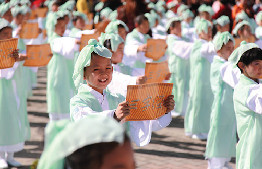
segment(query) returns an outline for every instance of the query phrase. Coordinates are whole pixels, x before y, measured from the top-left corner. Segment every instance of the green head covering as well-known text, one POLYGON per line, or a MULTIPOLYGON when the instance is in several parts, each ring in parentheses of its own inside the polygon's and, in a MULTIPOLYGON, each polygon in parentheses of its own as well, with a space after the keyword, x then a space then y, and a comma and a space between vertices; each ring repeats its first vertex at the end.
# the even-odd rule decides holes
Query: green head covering
POLYGON ((235 27, 232 32, 234 35, 237 35, 238 30, 245 25, 249 26, 251 29, 251 26, 249 22, 245 20, 243 21, 238 23, 235 27))
POLYGON ((11 12, 13 16, 14 17, 15 17, 19 14, 23 14, 24 12, 23 13, 23 8, 19 6, 14 6, 16 7, 11 8, 11 12))
POLYGON ((235 19, 237 23, 239 20, 244 20, 248 21, 249 19, 248 15, 243 11, 241 11, 241 12, 237 14, 235 19))
POLYGON ((73 14, 72 12, 73 17, 81 17, 84 21, 85 19, 86 25, 88 23, 88 19, 86 15, 84 13, 77 11, 73 11, 73 14))
POLYGON ((0 18, 0 30, 6 27, 8 27, 12 28, 8 21, 2 18, 0 18))
POLYGON ((103 8, 104 4, 103 2, 99 2, 95 7, 95 9, 94 7, 95 11, 99 11, 103 8))
POLYGON ((146 13, 145 16, 148 20, 149 22, 150 28, 153 28, 156 22, 155 23, 155 18, 153 18, 153 17, 150 13, 146 13))
POLYGON ((222 46, 227 44, 230 40, 235 44, 234 38, 233 37, 230 33, 226 31, 226 32, 219 33, 217 36, 216 35, 213 41, 214 47, 216 51, 219 51, 222 47, 222 46))
POLYGON ((156 4, 157 7, 162 6, 162 7, 166 5, 166 2, 163 0, 159 0, 156 4))
POLYGON ((128 33, 129 29, 123 21, 119 20, 112 20, 107 26, 105 30, 106 33, 111 33, 109 32, 118 33, 118 25, 122 25, 128 33))
POLYGON ((166 25, 166 31, 168 31, 172 23, 172 22, 176 21, 180 21, 181 23, 182 19, 179 17, 174 17, 170 19, 169 19, 166 25))
POLYGON ((262 11, 261 11, 257 14, 256 18, 256 22, 258 25, 260 21, 261 23, 262 19, 262 11))
POLYGON ((206 33, 208 33, 208 28, 211 27, 212 29, 212 23, 211 25, 210 21, 204 19, 200 19, 196 24, 195 28, 197 33, 199 34, 204 31, 206 33))
POLYGON ((194 15, 191 10, 187 9, 184 11, 183 10, 182 17, 184 20, 188 18, 194 18, 194 15))
POLYGON ((119 44, 124 43, 124 41, 118 34, 114 33, 102 33, 100 37, 100 40, 99 41, 102 46, 106 40, 110 40, 111 44, 112 51, 114 51, 114 53, 117 49, 119 45, 119 44))
POLYGON ((115 11, 111 12, 110 16, 109 14, 109 19, 112 20, 118 19, 117 18, 118 15, 117 10, 113 10, 115 11))
POLYGON ((9 3, 4 3, 0 5, 0 17, 4 17, 3 16, 9 9, 9 3))
POLYGON ((156 5, 154 3, 150 2, 148 5, 148 8, 151 9, 156 9, 156 5))
POLYGON ((38 164, 38 169, 64 169, 64 159, 79 149, 86 146, 101 143, 116 142, 120 144, 124 144, 124 130, 121 125, 114 120, 105 116, 99 115, 88 115, 87 117, 76 122, 62 121, 52 122, 48 124, 47 129, 51 135, 51 136, 46 135, 52 139, 50 144, 45 148, 41 157, 38 164), (56 132, 52 132, 53 129, 56 132))
POLYGON ((64 15, 64 13, 63 12, 59 10, 59 11, 53 13, 55 14, 51 15, 50 20, 50 31, 53 32, 54 32, 56 24, 57 24, 57 21, 58 19, 63 17, 64 15))
POLYGON ((73 11, 75 6, 75 1, 74 0, 70 0, 66 2, 58 8, 60 9, 58 10, 66 10, 73 11))
POLYGON ((214 12, 211 6, 207 6, 206 4, 202 4, 198 9, 199 12, 208 12, 210 16, 213 16, 214 14, 214 12))
POLYGON ((171 10, 168 10, 165 15, 165 17, 168 19, 172 19, 170 18, 176 17, 175 13, 171 10))
POLYGON ((231 55, 230 55, 228 60, 232 65, 236 66, 240 59, 243 53, 250 49, 254 48, 258 48, 259 46, 257 44, 253 43, 247 43, 246 41, 242 41, 239 47, 235 49, 231 55))
POLYGON ((107 18, 107 20, 112 12, 113 12, 112 9, 109 8, 109 7, 105 7, 107 8, 102 9, 100 13, 100 16, 103 18, 107 18))
POLYGON ((30 6, 31 4, 30 0, 20 0, 20 4, 23 5, 25 5, 30 6))
POLYGON ((228 16, 223 15, 223 16, 220 17, 212 23, 217 24, 223 27, 224 26, 228 24, 230 24, 230 20, 228 16))
POLYGON ((176 3, 173 1, 167 4, 167 8, 170 9, 176 6, 176 3))
POLYGON ((19 0, 10 0, 9 5, 10 3, 10 7, 13 7, 18 6, 19 2, 19 0))
POLYGON ((91 55, 94 51, 97 55, 110 59, 111 59, 112 55, 112 53, 106 48, 99 43, 94 39, 90 39, 88 42, 88 45, 83 48, 80 53, 77 60, 75 65, 73 77, 75 86, 77 90, 82 82, 83 84, 83 71, 84 67, 90 66, 91 60, 91 55))
POLYGON ((26 6, 28 5, 24 5, 20 7, 22 8, 21 9, 23 13, 23 15, 24 15, 28 13, 31 13, 31 11, 30 7, 26 6))
POLYGON ((43 3, 45 4, 43 5, 48 7, 50 2, 53 0, 47 0, 43 3))
POLYGON ((190 8, 186 5, 182 4, 178 7, 177 11, 178 15, 180 15, 181 16, 183 11, 188 9, 190 8))
POLYGON ((70 11, 66 9, 61 10, 63 9, 59 9, 60 14, 61 12, 62 17, 67 16, 71 17, 70 16, 70 11))

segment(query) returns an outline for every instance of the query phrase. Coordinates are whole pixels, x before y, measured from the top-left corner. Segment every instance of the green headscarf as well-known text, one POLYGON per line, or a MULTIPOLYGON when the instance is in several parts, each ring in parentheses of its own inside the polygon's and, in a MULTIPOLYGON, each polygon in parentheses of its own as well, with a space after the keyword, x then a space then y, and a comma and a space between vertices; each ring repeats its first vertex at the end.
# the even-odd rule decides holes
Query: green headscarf
POLYGON ((15 17, 19 14, 23 14, 24 12, 23 13, 23 8, 19 7, 21 6, 16 6, 12 8, 11 7, 11 12, 13 16, 14 17, 15 17))
POLYGON ((230 40, 235 44, 234 38, 233 37, 230 33, 226 31, 227 32, 223 32, 219 34, 216 36, 215 37, 213 41, 214 47, 216 51, 219 51, 222 47, 222 46, 227 44, 230 40))
POLYGON ((194 18, 194 15, 191 10, 187 9, 184 11, 183 10, 182 17, 184 20, 188 18, 194 18))
POLYGON ((103 2, 99 2, 95 7, 95 9, 94 7, 95 11, 99 11, 103 8, 104 4, 103 2))
POLYGON ((150 2, 148 5, 148 8, 151 9, 156 9, 156 5, 154 3, 150 2))
POLYGON ((30 6, 31 4, 30 0, 20 0, 20 4, 23 5, 25 5, 30 6))
POLYGON ((172 22, 177 21, 181 21, 183 20, 179 17, 174 17, 170 19, 169 19, 166 25, 166 31, 168 31, 172 23, 172 22))
POLYGON ((4 17, 3 16, 9 9, 9 3, 4 3, 0 5, 0 17, 4 17))
POLYGON ((224 15, 220 17, 216 20, 212 22, 215 24, 217 24, 223 27, 224 26, 228 24, 230 24, 230 20, 228 16, 226 16, 224 15))
POLYGON ((74 0, 70 0, 66 2, 58 8, 60 9, 58 10, 66 10, 73 11, 75 6, 75 1, 74 0))
POLYGON ((235 49, 231 55, 230 55, 228 60, 232 65, 236 66, 240 59, 243 53, 250 49, 254 48, 258 48, 259 46, 257 44, 253 43, 247 43, 246 41, 242 41, 239 47, 235 49))
POLYGON ((22 8, 21 9, 23 13, 23 15, 24 15, 28 13, 31 13, 31 11, 30 7, 26 6, 28 5, 24 5, 20 7, 22 8))
POLYGON ((109 18, 111 21, 117 19, 118 14, 117 11, 118 10, 114 10, 114 11, 110 13, 109 18))
POLYGON ((249 21, 249 18, 247 14, 242 10, 241 13, 239 13, 237 14, 235 19, 237 23, 239 20, 244 20, 249 21))
POLYGON ((110 40, 111 44, 112 51, 114 51, 114 53, 117 49, 119 45, 119 44, 124 43, 124 41, 118 34, 114 33, 102 33, 100 37, 100 40, 99 41, 102 46, 106 40, 110 40))
POLYGON ((9 22, 6 20, 2 18, 0 18, 0 30, 6 27, 8 27, 12 28, 9 22))
POLYGON ((129 29, 123 21, 119 20, 112 20, 107 26, 105 30, 106 33, 111 33, 109 32, 118 33, 118 25, 122 25, 128 33, 129 29))
POLYGON ((182 4, 178 7, 177 11, 178 15, 182 15, 182 13, 185 9, 186 10, 190 8, 186 5, 182 4))
POLYGON ((210 21, 204 19, 200 19, 196 24, 195 28, 197 33, 199 34, 200 33, 204 31, 206 33, 208 33, 208 28, 211 27, 212 29, 212 23, 211 25, 210 21))
POLYGON ((13 7, 14 7, 18 6, 19 2, 19 0, 10 0, 9 5, 10 3, 10 8, 13 7))
POLYGON ((235 27, 232 32, 234 35, 237 35, 238 30, 245 25, 249 26, 251 29, 251 26, 249 22, 245 20, 243 21, 238 23, 235 27))
POLYGON ((100 16, 103 18, 109 19, 110 14, 113 12, 112 9, 108 8, 110 7, 105 7, 107 8, 102 9, 100 13, 100 16))
POLYGON ((83 84, 83 71, 84 67, 86 67, 90 65, 91 60, 91 56, 92 52, 94 52, 100 56, 111 59, 112 55, 112 53, 106 48, 99 43, 94 39, 91 39, 88 41, 88 45, 83 48, 80 53, 77 60, 75 65, 73 77, 75 86, 77 90, 82 82, 83 84))
POLYGON ((122 126, 113 119, 100 115, 90 115, 76 122, 71 122, 63 120, 64 121, 50 122, 46 129, 50 135, 46 136, 52 139, 50 145, 46 146, 40 159, 38 165, 37 169, 63 169, 64 165, 64 159, 79 149, 86 146, 91 145, 98 143, 116 142, 120 144, 124 143, 124 130, 122 126), (54 132, 51 131, 54 130, 54 132))
POLYGON ((199 12, 208 12, 210 16, 213 16, 214 14, 214 12, 211 6, 207 6, 206 4, 202 4, 198 9, 199 12))
POLYGON ((167 8, 170 9, 176 6, 176 4, 173 0, 171 3, 170 1, 167 5, 167 8))
POLYGON ((73 17, 81 17, 84 21, 85 19, 86 25, 88 23, 88 19, 86 15, 84 13, 77 11, 73 11, 73 14, 72 12, 73 17))

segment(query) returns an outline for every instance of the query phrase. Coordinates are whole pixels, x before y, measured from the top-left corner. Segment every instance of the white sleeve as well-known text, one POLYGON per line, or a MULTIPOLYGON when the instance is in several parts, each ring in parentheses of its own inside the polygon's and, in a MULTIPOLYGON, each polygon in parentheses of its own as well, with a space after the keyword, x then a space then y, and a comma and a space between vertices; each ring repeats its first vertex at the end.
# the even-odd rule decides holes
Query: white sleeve
POLYGON ((241 70, 240 72, 239 68, 235 67, 235 68, 228 62, 227 62, 223 64, 220 70, 220 73, 223 81, 229 85, 233 88, 234 88, 239 81, 240 76, 241 74, 241 70))
POLYGON ((0 69, 0 79, 4 78, 9 80, 10 79, 14 76, 15 69, 12 67, 13 68, 0 69))
POLYGON ((188 59, 190 55, 192 49, 193 43, 188 42, 184 41, 178 41, 174 43, 173 49, 173 53, 177 56, 184 59, 188 59))
POLYGON ((138 121, 130 121, 129 123, 130 137, 133 142, 138 146, 143 146, 148 145, 151 139, 152 132, 155 131, 159 130, 169 125, 172 119, 171 117, 171 113, 169 113, 156 120, 138 121))
POLYGON ((76 45, 75 40, 75 38, 67 37, 60 37, 62 38, 57 38, 52 41, 52 51, 61 55, 68 59, 74 59, 74 52, 78 50, 78 45, 76 45))
POLYGON ((115 110, 107 110, 100 112, 93 111, 90 107, 77 107, 74 109, 74 113, 72 113, 72 117, 74 121, 78 121, 78 120, 82 119, 91 114, 99 114, 104 115, 110 117, 112 117, 113 119, 115 110))
POLYGON ((127 58, 136 59, 138 55, 138 52, 137 52, 139 45, 130 44, 126 44, 124 48, 124 54, 127 58))
POLYGON ((201 56, 206 58, 210 63, 212 63, 214 55, 216 54, 214 47, 215 46, 211 43, 213 42, 210 42, 202 44, 201 49, 201 56))
POLYGON ((246 102, 246 106, 250 109, 256 113, 261 114, 262 114, 262 85, 260 84, 256 84, 258 85, 254 85, 249 88, 248 98, 247 98, 246 102))

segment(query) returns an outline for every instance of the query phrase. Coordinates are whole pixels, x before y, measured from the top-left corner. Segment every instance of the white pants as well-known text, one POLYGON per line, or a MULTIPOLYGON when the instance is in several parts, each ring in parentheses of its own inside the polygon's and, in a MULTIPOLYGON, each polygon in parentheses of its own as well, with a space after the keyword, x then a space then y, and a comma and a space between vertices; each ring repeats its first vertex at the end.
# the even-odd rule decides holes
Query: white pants
POLYGON ((231 169, 229 165, 228 166, 228 162, 229 162, 231 158, 208 158, 208 169, 231 169))

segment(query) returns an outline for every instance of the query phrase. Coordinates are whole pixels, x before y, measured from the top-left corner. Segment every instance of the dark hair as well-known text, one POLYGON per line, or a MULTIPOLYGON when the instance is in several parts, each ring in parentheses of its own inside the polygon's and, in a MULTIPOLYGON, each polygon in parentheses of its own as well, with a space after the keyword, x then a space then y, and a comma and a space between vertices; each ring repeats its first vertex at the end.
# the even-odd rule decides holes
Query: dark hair
MULTIPOLYGON (((247 66, 253 62, 253 61, 258 60, 262 60, 262 49, 258 48, 254 48, 250 49, 243 53, 239 61, 239 62, 243 62, 243 64, 247 66)), ((243 71, 240 68, 241 72, 243 71)))
POLYGON ((120 25, 117 25, 118 29, 120 28, 124 28, 125 30, 125 28, 122 24, 118 24, 120 25))
POLYGON ((167 31, 168 34, 170 34, 170 30, 171 26, 173 28, 178 24, 176 23, 181 23, 181 21, 174 21, 172 22, 171 22, 170 26, 167 31))
POLYGON ((74 21, 72 22, 76 22, 80 17, 81 19, 81 16, 74 16, 72 20, 74 21))
MULTIPOLYGON (((65 167, 69 165, 71 169, 100 169, 104 159, 105 155, 109 154, 111 152, 118 146, 119 146, 119 143, 115 142, 108 142, 104 143, 97 143, 92 145, 88 145, 77 150, 67 157, 66 158, 65 167)), ((126 143, 130 143, 130 140, 126 134, 125 135, 124 142, 126 143)))
POLYGON ((5 27, 1 29, 0 30, 0 34, 4 29, 8 28, 12 29, 12 27, 11 26, 7 26, 5 27))
POLYGON ((111 44, 111 40, 110 39, 106 39, 103 44, 105 48, 106 47, 108 49, 112 50, 111 44))
POLYGON ((147 20, 148 21, 147 17, 144 16, 146 15, 141 14, 143 15, 138 15, 135 19, 135 24, 140 25, 142 24, 144 20, 147 20))

